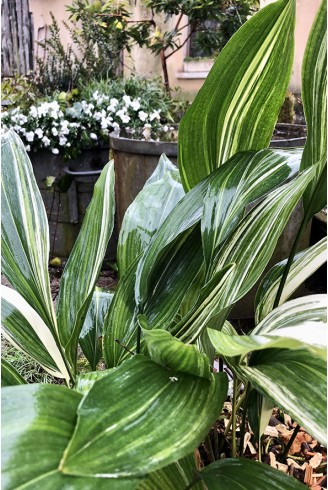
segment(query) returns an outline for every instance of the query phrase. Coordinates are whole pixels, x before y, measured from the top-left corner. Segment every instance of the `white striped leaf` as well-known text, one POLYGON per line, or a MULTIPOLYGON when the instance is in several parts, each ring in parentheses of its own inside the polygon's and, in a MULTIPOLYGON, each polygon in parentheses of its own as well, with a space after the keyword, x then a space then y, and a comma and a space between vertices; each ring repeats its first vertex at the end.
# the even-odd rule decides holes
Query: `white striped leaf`
POLYGON ((167 369, 140 355, 135 355, 95 383, 78 408, 78 419, 75 432, 65 452, 60 468, 65 474, 113 478, 141 476, 166 466, 189 454, 201 441, 220 412, 227 393, 227 379, 224 373, 212 376, 212 381, 167 369), (110 447, 111 451, 104 451, 104 447, 110 447))
POLYGON ((214 462, 202 470, 197 476, 205 483, 207 490, 230 490, 234 489, 253 490, 300 490, 304 489, 304 485, 295 478, 287 475, 282 472, 275 469, 266 464, 249 459, 237 458, 228 458, 214 462))
POLYGON ((260 351, 265 349, 280 348, 296 350, 299 349, 308 349, 312 354, 317 356, 323 360, 327 360, 327 295, 312 295, 292 300, 280 306, 274 310, 256 327, 252 331, 249 335, 232 335, 225 332, 208 329, 209 336, 217 352, 225 357, 238 356, 245 356, 253 351, 260 351))
POLYGON ((273 348, 255 352, 251 355, 249 366, 239 365, 238 370, 238 376, 249 382, 263 395, 272 399, 277 406, 284 410, 310 433, 316 439, 326 445, 326 432, 327 412, 326 408, 327 372, 327 364, 319 357, 313 354, 307 349, 293 349, 273 348))
POLYGON ((136 299, 138 303, 145 303, 149 294, 154 290, 156 281, 161 275, 162 264, 168 262, 177 249, 177 244, 186 239, 185 235, 202 219, 205 198, 210 185, 215 198, 213 208, 216 201, 221 200, 225 209, 224 218, 224 224, 218 220, 218 213, 215 218, 210 218, 210 202, 207 200, 207 211, 202 223, 204 238, 205 259, 208 263, 213 254, 212 249, 216 250, 217 246, 238 223, 242 216, 246 205, 253 200, 263 196, 273 188, 280 185, 289 178, 298 170, 301 154, 298 150, 294 150, 286 152, 282 150, 265 150, 258 152, 241 153, 233 157, 226 164, 215 171, 184 196, 172 211, 153 237, 138 266, 136 286, 136 299), (219 223, 223 229, 219 236, 216 230, 219 223), (257 173, 258 181, 254 178, 257 173))
MULTIPOLYGON (((185 489, 192 481, 194 477, 194 473, 196 470, 195 454, 190 454, 190 455, 166 467, 151 473, 142 481, 138 487, 138 490, 174 490, 185 489)), ((198 483, 192 486, 194 490, 204 490, 202 483, 198 483)))
MULTIPOLYGON (((2 389, 2 486, 3 490, 23 488, 27 490, 52 490, 56 489, 67 490, 106 490, 109 488, 107 479, 70 477, 58 472, 59 463, 66 447, 74 431, 76 420, 76 411, 82 397, 78 392, 54 385, 25 385, 2 389)), ((134 490, 138 484, 138 480, 122 480, 113 481, 110 487, 111 490, 134 490)))
POLYGON ((268 146, 289 81, 293 60, 294 44, 295 0, 280 0, 262 9, 240 28, 223 49, 193 103, 181 121, 179 128, 179 165, 182 182, 185 189, 190 189, 237 152, 245 150, 259 150, 268 146))
POLYGON ((27 384, 25 380, 15 368, 8 362, 4 359, 2 357, 1 362, 1 386, 3 387, 7 386, 11 386, 23 384, 27 384))
MULTIPOLYGON (((208 358, 205 354, 200 352, 197 346, 185 344, 165 330, 142 328, 142 332, 149 357, 155 362, 173 370, 186 373, 205 378, 211 379, 211 375, 210 362, 208 358)), ((139 315, 138 321, 144 326, 146 320, 141 320, 139 315)))
POLYGON ((260 277, 272 254, 279 238, 292 212, 309 182, 313 178, 316 168, 312 167, 301 174, 291 182, 273 191, 261 202, 250 211, 240 223, 236 229, 223 244, 218 253, 214 270, 218 271, 231 263, 235 263, 236 267, 231 281, 232 287, 226 289, 221 293, 220 301, 222 308, 231 305, 247 293, 260 277))
POLYGON ((49 238, 48 223, 43 201, 34 176, 32 166, 23 144, 18 135, 11 130, 1 136, 2 184, 1 200, 2 212, 2 226, 1 230, 2 240, 2 272, 13 286, 34 308, 52 332, 56 332, 56 320, 52 303, 48 273, 49 247, 49 238))
POLYGON ((207 273, 209 277, 209 270, 221 243, 233 230, 243 216, 245 208, 248 204, 263 196, 288 178, 298 170, 303 150, 293 149, 289 151, 266 149, 258 152, 244 152, 232 157, 231 162, 225 164, 222 175, 218 174, 219 184, 214 179, 209 182, 208 189, 204 201, 204 206, 201 224, 203 247, 207 273))
POLYGON ((134 260, 143 253, 151 238, 155 232, 161 225, 164 220, 184 194, 183 188, 180 181, 179 171, 170 161, 164 153, 160 158, 158 165, 151 177, 146 182, 144 187, 127 210, 124 216, 119 236, 117 252, 117 258, 120 276, 123 276, 125 272, 134 260))
POLYGON ((106 291, 107 290, 96 287, 80 334, 79 341, 82 350, 89 362, 91 368, 94 372, 98 363, 102 355, 101 337, 102 337, 104 321, 113 298, 114 293, 106 291))
POLYGON ((55 377, 64 378, 68 381, 69 375, 62 354, 50 329, 45 323, 41 317, 27 302, 18 292, 3 285, 2 290, 2 331, 5 338, 17 348, 25 352, 42 365, 43 368, 55 377))
MULTIPOLYGON (((285 283, 279 303, 279 305, 284 303, 305 280, 309 277, 322 265, 327 261, 327 238, 325 237, 314 245, 307 249, 297 254, 294 258, 285 283)), ((272 311, 274 303, 279 286, 287 261, 286 259, 273 266, 263 279, 258 288, 255 300, 255 320, 257 324, 272 311)))
POLYGON ((324 207, 327 201, 327 106, 326 102, 327 98, 327 41, 326 37, 327 27, 327 5, 326 0, 322 0, 317 16, 313 24, 308 40, 303 60, 302 73, 302 99, 307 128, 307 138, 302 159, 301 168, 303 169, 320 162, 316 177, 309 185, 308 189, 304 193, 303 201, 306 213, 309 218, 324 207))
POLYGON ((97 370, 99 371, 94 371, 83 373, 78 375, 76 379, 76 383, 74 387, 74 389, 83 395, 84 395, 89 392, 94 383, 98 380, 107 375, 110 371, 108 370, 97 370))
POLYGON ((93 291, 103 262, 108 242, 112 232, 114 224, 115 201, 114 192, 114 167, 113 162, 109 162, 104 168, 95 186, 92 199, 87 209, 81 229, 63 273, 60 285, 58 300, 57 315, 60 341, 65 348, 66 355, 73 368, 75 367, 78 341, 87 311, 92 298, 93 291))

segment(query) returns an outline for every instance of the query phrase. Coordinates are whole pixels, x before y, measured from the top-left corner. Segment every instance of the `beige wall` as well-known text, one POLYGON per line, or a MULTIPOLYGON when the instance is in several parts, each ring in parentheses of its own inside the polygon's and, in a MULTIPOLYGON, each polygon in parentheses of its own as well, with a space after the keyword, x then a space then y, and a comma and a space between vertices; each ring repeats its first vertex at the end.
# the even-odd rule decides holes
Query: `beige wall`
MULTIPOLYGON (((313 22, 321 2, 321 0, 296 0, 296 17, 295 40, 295 54, 292 75, 290 85, 290 89, 294 92, 301 93, 301 72, 303 56, 308 36, 313 22)), ((261 0, 261 6, 263 6, 273 2, 275 0, 261 0)))
MULTIPOLYGON (((295 34, 296 42, 295 58, 292 77, 290 87, 292 91, 300 92, 301 88, 301 72, 302 60, 307 39, 314 18, 320 4, 320 0, 296 0, 297 6, 296 30, 295 34)), ((70 42, 69 34, 62 25, 62 20, 67 20, 66 4, 68 4, 70 0, 30 0, 30 9, 33 13, 35 39, 38 39, 38 33, 42 33, 39 29, 51 23, 49 11, 53 12, 61 28, 63 44, 66 45, 70 42)), ((200 75, 189 73, 184 73, 183 60, 188 54, 188 42, 184 47, 168 59, 168 69, 171 87, 181 87, 181 89, 189 94, 193 94, 197 92, 203 83, 205 74, 201 73, 200 75)), ((125 65, 124 70, 124 74, 135 73, 147 76, 154 76, 162 74, 160 59, 151 53, 146 48, 141 49, 137 47, 132 50, 132 58, 126 54, 124 58, 125 65)), ((147 11, 141 4, 142 2, 138 0, 135 8, 134 19, 137 20, 149 18, 147 11)), ((164 30, 174 26, 174 19, 164 26, 163 18, 158 20, 160 27, 164 30)), ((263 6, 275 0, 261 0, 261 5, 263 6)), ((179 38, 182 44, 187 32, 179 38)), ((36 52, 42 55, 40 48, 36 48, 36 52)))

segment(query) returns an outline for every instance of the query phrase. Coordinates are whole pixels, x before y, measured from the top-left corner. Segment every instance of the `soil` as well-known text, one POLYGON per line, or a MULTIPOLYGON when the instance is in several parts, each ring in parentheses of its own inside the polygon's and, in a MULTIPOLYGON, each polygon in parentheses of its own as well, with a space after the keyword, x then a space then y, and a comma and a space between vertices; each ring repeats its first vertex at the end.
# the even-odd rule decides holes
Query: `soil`
POLYGON ((272 138, 272 140, 285 140, 298 138, 302 138, 306 137, 307 133, 306 129, 307 128, 296 125, 295 126, 291 131, 287 131, 286 129, 279 128, 275 128, 272 138))

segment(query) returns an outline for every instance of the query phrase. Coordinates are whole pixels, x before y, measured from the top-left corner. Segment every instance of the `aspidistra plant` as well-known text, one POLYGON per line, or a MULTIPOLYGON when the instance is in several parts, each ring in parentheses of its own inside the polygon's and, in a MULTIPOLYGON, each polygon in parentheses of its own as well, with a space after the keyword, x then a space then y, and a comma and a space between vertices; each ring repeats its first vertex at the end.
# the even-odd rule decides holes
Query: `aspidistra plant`
POLYGON ((320 242, 289 260, 276 265, 263 279, 256 298, 256 328, 247 336, 239 336, 227 320, 232 305, 246 294, 261 277, 293 209, 305 193, 306 220, 323 202, 309 205, 316 189, 320 189, 323 169, 323 141, 316 129, 317 125, 322 136, 326 119, 317 105, 323 94, 324 3, 320 10, 307 46, 306 63, 316 69, 316 83, 309 89, 309 77, 304 70, 304 94, 308 94, 305 110, 313 125, 308 137, 313 157, 311 161, 298 149, 266 149, 289 81, 293 54, 295 0, 280 0, 263 9, 238 31, 221 53, 203 87, 182 122, 179 134, 179 170, 163 155, 156 170, 125 214, 118 245, 119 285, 113 294, 95 287, 114 222, 114 173, 112 161, 105 167, 99 179, 77 241, 63 273, 57 307, 52 306, 47 268, 49 249, 48 227, 44 208, 24 146, 13 131, 2 137, 2 228, 3 272, 14 288, 3 288, 3 335, 57 377, 65 379, 67 387, 55 385, 27 385, 9 363, 3 364, 3 488, 161 490, 200 488, 231 490, 231 485, 265 489, 269 480, 273 488, 298 489, 301 483, 272 468, 246 459, 234 441, 239 379, 246 388, 243 406, 253 430, 260 438, 269 408, 278 404, 322 443, 325 430, 326 349, 323 342, 325 307, 322 295, 287 301, 294 290, 325 261, 325 242, 320 242), (193 453, 219 415, 227 395, 228 382, 225 373, 212 373, 215 352, 224 358, 234 374, 234 384, 231 458, 220 460, 199 472, 193 453), (79 343, 90 364, 90 373, 78 374, 77 353, 79 343), (97 363, 103 354, 107 369, 96 371, 97 363), (310 393, 315 385, 315 402, 310 393))

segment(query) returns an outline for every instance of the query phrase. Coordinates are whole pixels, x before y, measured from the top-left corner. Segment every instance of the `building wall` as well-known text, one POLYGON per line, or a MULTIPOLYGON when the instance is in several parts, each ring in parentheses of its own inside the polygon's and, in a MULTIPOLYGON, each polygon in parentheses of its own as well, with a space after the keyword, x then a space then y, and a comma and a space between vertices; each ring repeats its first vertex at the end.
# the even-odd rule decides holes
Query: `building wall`
MULTIPOLYGON (((320 0, 297 0, 297 13, 295 38, 296 42, 295 58, 292 77, 290 85, 291 90, 295 92, 300 92, 301 88, 301 72, 302 60, 307 39, 314 18, 320 4, 320 0)), ((70 0, 30 0, 30 9, 33 13, 35 39, 41 39, 44 34, 43 28, 51 23, 50 10, 55 16, 61 29, 63 44, 66 45, 71 41, 68 31, 62 26, 62 21, 67 19, 66 5, 70 0)), ((202 72, 198 73, 184 71, 184 59, 188 54, 188 42, 183 48, 169 58, 167 62, 171 87, 179 87, 186 93, 191 95, 196 93, 202 85, 205 77, 207 73, 202 72)), ((132 49, 132 58, 125 53, 124 60, 124 74, 136 73, 146 76, 160 76, 162 72, 160 59, 151 53, 147 49, 137 47, 132 49)), ((134 14, 134 20, 149 18, 148 12, 141 4, 140 0, 136 2, 134 14)), ((164 26, 164 17, 159 20, 159 25, 165 30, 174 26, 175 20, 174 18, 164 26)), ((261 0, 261 6, 265 6, 275 0, 261 0)), ((183 43, 187 35, 186 31, 180 38, 181 43, 183 43)), ((36 53, 42 56, 42 51, 36 47, 36 53)))

